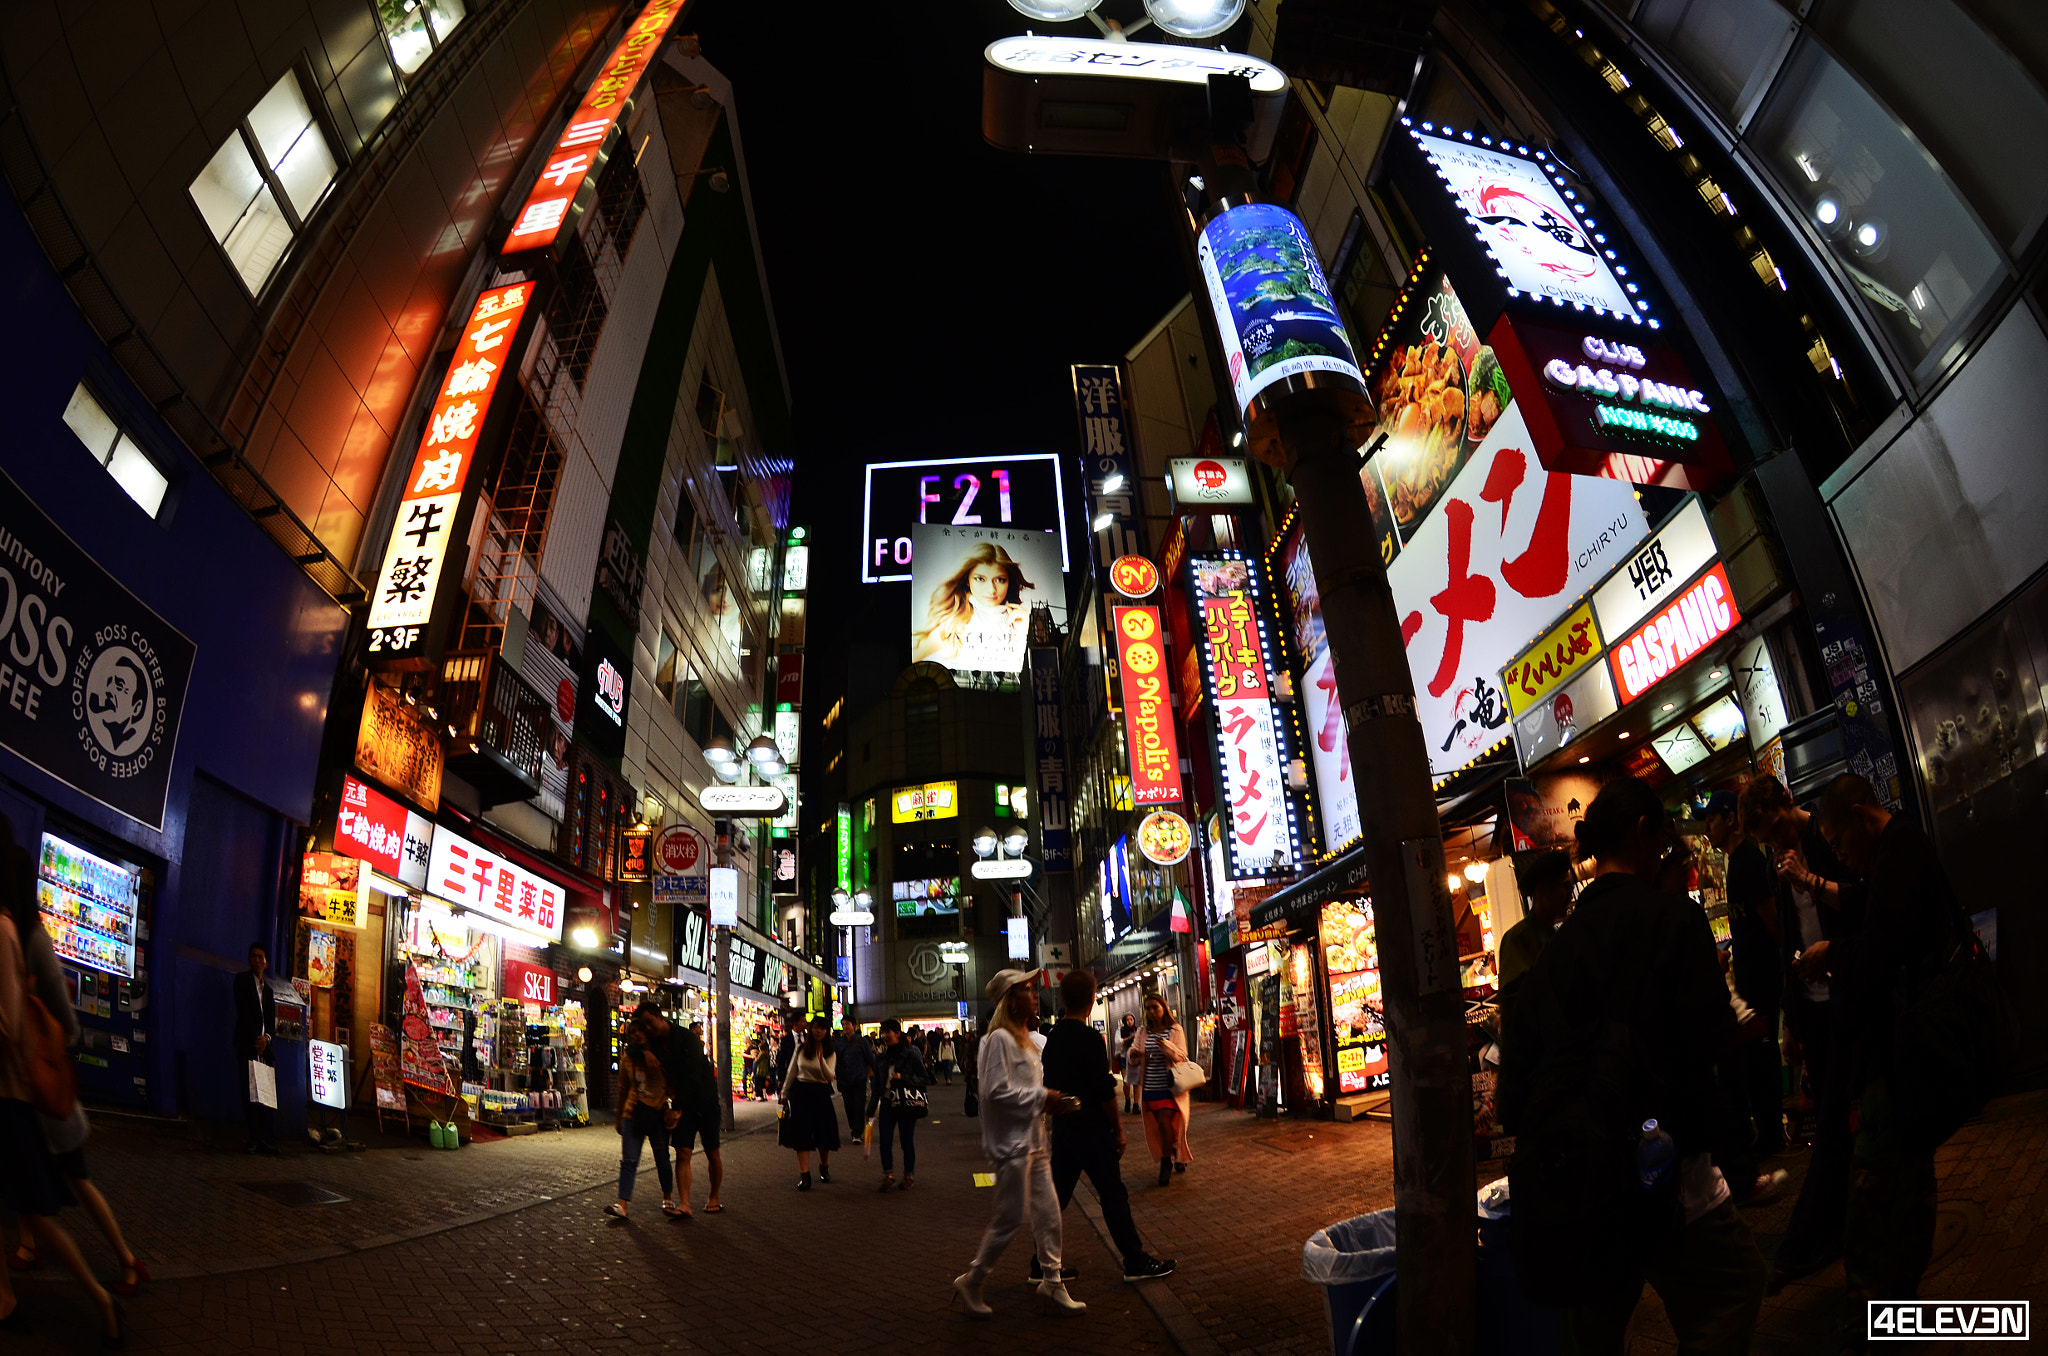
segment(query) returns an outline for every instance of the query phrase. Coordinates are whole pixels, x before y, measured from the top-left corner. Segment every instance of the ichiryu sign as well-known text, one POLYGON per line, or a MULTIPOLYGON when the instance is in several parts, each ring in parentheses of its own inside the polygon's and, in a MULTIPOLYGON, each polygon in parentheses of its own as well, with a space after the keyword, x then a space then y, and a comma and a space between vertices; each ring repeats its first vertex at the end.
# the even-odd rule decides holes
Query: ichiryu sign
POLYGON ((1032 872, 1032 864, 1028 859, 975 861, 970 868, 971 875, 978 879, 1016 879, 1029 877, 1032 872))
POLYGON ((706 812, 731 816, 772 818, 783 813, 787 805, 787 798, 783 790, 777 787, 709 786, 699 790, 699 804, 706 812))

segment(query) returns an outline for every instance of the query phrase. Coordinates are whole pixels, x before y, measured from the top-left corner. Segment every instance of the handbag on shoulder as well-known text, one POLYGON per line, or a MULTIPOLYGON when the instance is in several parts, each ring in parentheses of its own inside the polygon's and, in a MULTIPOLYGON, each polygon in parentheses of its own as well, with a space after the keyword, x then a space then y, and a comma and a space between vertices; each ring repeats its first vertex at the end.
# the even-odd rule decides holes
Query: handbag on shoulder
POLYGON ((888 1095, 898 1118, 915 1120, 925 1117, 928 1112, 928 1102, 924 1090, 896 1084, 890 1088, 888 1095))

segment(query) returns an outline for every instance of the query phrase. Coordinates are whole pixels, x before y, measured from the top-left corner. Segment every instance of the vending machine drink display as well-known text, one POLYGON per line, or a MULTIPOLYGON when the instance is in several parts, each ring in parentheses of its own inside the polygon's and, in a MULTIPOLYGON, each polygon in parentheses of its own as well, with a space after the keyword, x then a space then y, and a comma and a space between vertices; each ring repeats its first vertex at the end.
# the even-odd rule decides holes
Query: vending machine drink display
POLYGON ((82 847, 73 839, 46 833, 41 837, 36 888, 42 923, 60 960, 82 1030, 75 1061, 82 1090, 96 1099, 139 1104, 147 1099, 143 1013, 149 994, 147 951, 153 877, 151 870, 82 847))

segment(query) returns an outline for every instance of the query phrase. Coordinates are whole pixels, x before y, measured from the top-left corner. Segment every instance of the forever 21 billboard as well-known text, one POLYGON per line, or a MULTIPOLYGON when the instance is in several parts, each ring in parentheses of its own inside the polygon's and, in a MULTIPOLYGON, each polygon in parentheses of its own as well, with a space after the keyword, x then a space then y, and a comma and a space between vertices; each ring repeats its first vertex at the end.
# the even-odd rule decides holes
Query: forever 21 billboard
POLYGON ((173 755, 195 652, 193 644, 107 573, 25 495, 13 480, 0 472, 0 745, 64 783, 152 829, 161 830, 173 755))

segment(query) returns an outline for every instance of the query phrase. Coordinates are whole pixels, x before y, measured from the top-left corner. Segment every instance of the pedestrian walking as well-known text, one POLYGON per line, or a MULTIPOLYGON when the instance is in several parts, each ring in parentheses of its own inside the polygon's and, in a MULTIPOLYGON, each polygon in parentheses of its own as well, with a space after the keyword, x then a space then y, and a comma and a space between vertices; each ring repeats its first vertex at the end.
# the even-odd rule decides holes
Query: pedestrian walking
POLYGON ((965 1091, 963 1101, 964 1116, 975 1117, 979 1115, 979 1098, 976 1059, 978 1042, 971 1031, 963 1029, 956 1046, 956 1057, 963 1080, 965 1091))
POLYGON ((617 1127, 622 1143, 617 1202, 605 1207, 605 1215, 621 1220, 627 1219, 643 1148, 648 1142, 653 1145, 656 1170, 663 1195, 662 1212, 673 1217, 681 1212, 674 1202, 674 1184, 669 1157, 668 1130, 672 1114, 667 1081, 662 1064, 650 1049, 648 1028, 639 1021, 629 1021, 624 1032, 626 1042, 622 1056, 617 1127))
MULTIPOLYGON (((82 1104, 75 1101, 68 1117, 38 1116, 53 1162, 112 1248, 122 1267, 122 1279, 109 1287, 117 1295, 130 1298, 151 1278, 144 1263, 131 1251, 109 1203, 91 1179, 83 1148, 92 1128, 82 1104)), ((39 924, 27 933, 25 952, 36 996, 61 1025, 65 1049, 78 1045, 81 1031, 63 977, 62 968, 46 931, 39 924)), ((40 1268, 41 1256, 32 1236, 25 1233, 18 1247, 7 1259, 9 1269, 25 1272, 40 1268)))
POLYGON ((1187 1060, 1185 1033, 1160 994, 1146 994, 1143 1001, 1144 1025, 1134 1042, 1128 1060, 1128 1080, 1140 1088, 1148 1153, 1159 1162, 1158 1186, 1169 1186, 1175 1172, 1184 1173, 1191 1158, 1187 1135, 1190 1106, 1189 1094, 1175 1086, 1174 1068, 1187 1060))
MULTIPOLYGON (((1044 1080, 1080 1099, 1080 1111, 1052 1120, 1050 1139, 1050 1166, 1057 1199, 1062 1212, 1068 1206, 1080 1177, 1085 1173, 1096 1193, 1105 1223, 1122 1257, 1124 1280, 1132 1282, 1165 1277, 1176 1269, 1173 1261, 1154 1258, 1146 1251, 1132 1217, 1119 1166, 1127 1145, 1105 1041, 1087 1022, 1098 989, 1094 977, 1086 970, 1069 970, 1060 981, 1063 1013, 1041 1054, 1044 1080)), ((1030 1279, 1042 1280, 1042 1261, 1034 1255, 1030 1279)), ((1076 1278, 1070 1267, 1059 1274, 1062 1282, 1076 1278)))
POLYGON ((1747 1043, 1740 1064, 1740 1078, 1757 1136, 1755 1154, 1762 1159, 1785 1149, 1782 1066, 1778 1036, 1786 977, 1779 945, 1779 921, 1769 852, 1744 829, 1737 793, 1719 790, 1710 799, 1703 813, 1709 842, 1726 855, 1725 892, 1730 930, 1730 975, 1735 991, 1764 1029, 1764 1039, 1747 1043))
POLYGON ((740 1080, 741 1096, 752 1101, 754 1095, 755 1075, 755 1067, 762 1048, 758 1036, 749 1038, 743 1050, 742 1067, 742 1075, 740 1080))
MULTIPOLYGON (((1820 800, 1818 827, 1845 866, 1868 882, 1861 927, 1822 946, 1822 960, 1844 1006, 1849 1060, 1844 1080, 1856 1123, 1842 1237, 1851 1340, 1861 1342, 1869 1301, 1914 1299, 1932 1255, 1937 1202, 1934 1152, 1946 1135, 1904 1115, 1907 1101, 1940 1095, 1922 1084, 1919 1069, 1895 1067, 1894 1042, 1902 1006, 1918 999, 1956 949, 1975 947, 1973 931, 1930 842, 1910 820, 1886 810, 1867 781, 1846 773, 1831 782, 1820 800)), ((1977 1107, 1936 1107, 1932 1121, 1952 1128, 1977 1107)))
POLYGON ((646 1031, 648 1048, 661 1065, 673 1114, 665 1119, 668 1139, 676 1154, 675 1181, 676 1217, 692 1218, 693 1148, 701 1142, 706 1158, 710 1183, 705 1213, 722 1213, 722 1156, 720 1147, 721 1117, 715 1072, 706 1053, 701 1022, 686 1028, 671 1023, 652 1001, 642 1001, 635 1010, 635 1020, 646 1031))
POLYGON ((942 1035, 938 1049, 938 1066, 944 1077, 946 1086, 952 1086, 955 1063, 955 1043, 951 1033, 947 1032, 942 1035))
POLYGON ((1711 1156, 1719 1126, 1716 1065, 1733 1047, 1735 1020, 1706 916, 1690 899, 1652 884, 1683 848, 1655 791, 1627 776, 1607 783, 1578 825, 1580 856, 1592 860, 1594 876, 1524 982, 1512 1020, 1504 1029, 1498 1105, 1519 1146, 1510 1168, 1516 1260, 1524 1293, 1565 1310, 1561 1326, 1567 1350, 1620 1355, 1645 1280, 1658 1291, 1684 1352, 1746 1352, 1760 1309, 1766 1269, 1755 1242, 1711 1156))
POLYGON ((838 1090, 847 1115, 849 1130, 856 1139, 863 1135, 865 1126, 865 1110, 870 1100, 870 1087, 875 1071, 876 1056, 872 1046, 850 1017, 843 1021, 836 1048, 836 1073, 838 1090))
POLYGON ((775 1050, 769 1094, 781 1100, 787 1100, 783 1095, 790 1065, 798 1044, 798 1037, 794 1026, 785 1026, 775 1050))
POLYGON ((1129 1057, 1137 1036, 1137 1019, 1134 1014, 1126 1013, 1121 1020, 1114 1058, 1114 1070, 1120 1081, 1124 1114, 1135 1114, 1137 1110, 1137 1087, 1130 1080, 1129 1057))
POLYGON ((1052 1180, 1045 1123, 1048 1112, 1078 1110, 1079 1101, 1044 1085, 1041 1058, 1030 1036, 1035 1030, 1038 1006, 1034 972, 1006 969, 989 979, 984 992, 996 1012, 978 1052, 983 1149, 995 1168, 995 1194, 991 1220, 970 1270, 953 1279, 954 1290, 971 1316, 988 1317, 994 1312, 982 1295, 984 1284, 1012 1237, 1028 1218, 1045 1275, 1037 1288, 1041 1299, 1061 1312, 1078 1312, 1087 1306, 1069 1295, 1061 1277, 1062 1236, 1059 1202, 1052 1180))
POLYGON ((234 1008, 233 1046, 237 1057, 237 1073, 242 1091, 247 1136, 244 1153, 279 1156, 272 1134, 272 1110, 253 1097, 248 1063, 273 1064, 272 1047, 275 1031, 275 998, 267 977, 268 964, 267 949, 260 943, 253 943, 248 950, 249 969, 235 976, 232 985, 234 1008))
MULTIPOLYGON (((118 1300, 95 1277, 70 1235, 55 1218, 59 1210, 75 1201, 48 1149, 36 1112, 38 1069, 48 1074, 71 1067, 61 1047, 52 1048, 54 1019, 32 995, 36 984, 28 966, 28 937, 41 928, 27 855, 14 845, 11 825, 0 816, 0 964, 0 1206, 14 1214, 23 1230, 75 1277, 102 1318, 102 1347, 117 1350, 126 1343, 126 1319, 118 1300)), ((18 1336, 31 1332, 6 1268, 0 1268, 0 1333, 18 1336)))
POLYGON ((793 1046, 787 1071, 778 1096, 784 1107, 778 1133, 779 1144, 796 1152, 800 1175, 797 1190, 812 1191, 811 1154, 818 1153, 818 1183, 830 1185, 829 1154, 841 1146, 837 1112, 831 1103, 836 1079, 836 1059, 828 1020, 822 1016, 812 1020, 800 1045, 793 1046))
POLYGON ((868 1111, 875 1117, 884 1175, 879 1191, 886 1193, 895 1187, 893 1143, 901 1138, 904 1172, 900 1190, 908 1190, 913 1186, 916 1162, 915 1125, 927 1113, 923 1095, 930 1082, 921 1056, 903 1035, 901 1023, 890 1017, 881 1023, 881 1046, 868 1111))

